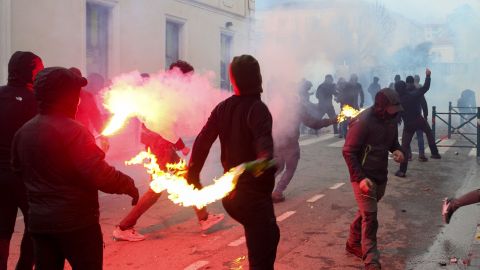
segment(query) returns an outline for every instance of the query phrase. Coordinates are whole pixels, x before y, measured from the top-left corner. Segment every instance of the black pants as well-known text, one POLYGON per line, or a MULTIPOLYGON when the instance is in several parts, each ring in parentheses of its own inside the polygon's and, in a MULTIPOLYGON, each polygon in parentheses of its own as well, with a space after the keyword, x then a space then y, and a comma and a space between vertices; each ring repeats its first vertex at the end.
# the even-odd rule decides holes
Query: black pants
POLYGON ((84 228, 70 232, 60 233, 32 233, 34 244, 36 270, 64 270, 65 258, 69 262, 73 270, 101 270, 103 263, 103 239, 101 229, 99 224, 95 224, 84 228))
MULTIPOLYGON (((406 150, 410 149, 410 145, 413 137, 417 130, 422 130, 426 135, 430 150, 432 155, 438 154, 438 149, 435 143, 435 139, 434 139, 432 131, 427 121, 423 117, 419 117, 417 120, 411 123, 405 123, 402 136, 402 148, 406 150)), ((405 157, 405 161, 400 164, 400 171, 406 173, 408 165, 408 157, 405 157)))
MULTIPOLYGON (((332 104, 331 103, 329 104, 319 104, 319 115, 320 119, 323 118, 324 115, 327 114, 329 119, 334 119, 337 117, 336 114, 335 110, 332 104)), ((338 134, 338 125, 336 124, 332 124, 333 128, 334 134, 338 134)))
POLYGON ((272 200, 270 194, 266 195, 250 194, 244 191, 234 191, 232 194, 223 199, 223 205, 229 215, 244 226, 246 242, 248 250, 249 270, 273 270, 276 257, 276 253, 280 235, 279 229, 276 222, 272 200))
POLYGON ((28 206, 25 188, 21 179, 13 174, 10 170, 0 169, 0 270, 6 270, 9 253, 10 241, 13 234, 17 216, 18 209, 19 207, 23 215, 23 220, 25 224, 25 229, 21 244, 19 260, 18 260, 16 268, 18 270, 29 269, 29 270, 33 269, 34 258, 33 245, 28 229, 28 206))

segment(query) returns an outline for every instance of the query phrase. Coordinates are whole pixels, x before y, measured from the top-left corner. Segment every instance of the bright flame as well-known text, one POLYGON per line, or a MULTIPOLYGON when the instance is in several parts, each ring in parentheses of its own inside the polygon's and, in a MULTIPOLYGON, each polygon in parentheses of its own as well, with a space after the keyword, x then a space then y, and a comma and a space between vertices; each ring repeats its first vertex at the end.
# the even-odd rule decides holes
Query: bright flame
POLYGON ((230 93, 215 88, 212 82, 214 78, 212 73, 184 75, 179 70, 163 71, 151 75, 149 79, 143 79, 138 72, 131 72, 114 77, 112 85, 103 91, 103 104, 113 117, 101 135, 110 136, 119 132, 130 118, 137 117, 150 129, 170 141, 176 141, 179 135, 184 137, 195 136, 199 133, 213 108, 222 100, 228 97, 230 93))
POLYGON ((129 117, 127 113, 117 113, 110 119, 107 125, 101 133, 101 135, 106 136, 111 136, 113 135, 125 125, 129 117))
POLYGON ((356 116, 361 113, 364 109, 360 110, 357 110, 352 107, 348 105, 344 105, 342 108, 341 112, 338 114, 337 118, 338 122, 342 122, 347 120, 348 118, 352 118, 356 116))
POLYGON ((126 162, 127 165, 138 164, 143 164, 149 174, 153 176, 150 186, 155 193, 159 193, 166 190, 171 201, 184 207, 195 206, 200 209, 211 203, 223 198, 231 192, 235 188, 238 178, 245 170, 246 166, 242 164, 232 169, 228 172, 218 179, 214 180, 214 184, 204 187, 200 190, 189 184, 184 177, 187 170, 186 162, 183 160, 175 164, 166 164, 167 171, 162 171, 157 163, 157 157, 148 150, 140 152, 137 156, 126 162))

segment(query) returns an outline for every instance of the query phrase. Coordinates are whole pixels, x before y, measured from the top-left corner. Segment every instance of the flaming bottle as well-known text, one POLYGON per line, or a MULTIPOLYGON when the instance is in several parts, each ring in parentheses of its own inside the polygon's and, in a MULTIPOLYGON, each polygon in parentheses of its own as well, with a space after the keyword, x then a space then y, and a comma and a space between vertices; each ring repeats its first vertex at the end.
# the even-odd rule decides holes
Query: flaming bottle
POLYGON ((245 171, 249 171, 250 172, 256 177, 260 176, 262 174, 268 169, 276 165, 274 160, 260 159, 258 159, 253 161, 244 163, 242 164, 244 167, 245 171))

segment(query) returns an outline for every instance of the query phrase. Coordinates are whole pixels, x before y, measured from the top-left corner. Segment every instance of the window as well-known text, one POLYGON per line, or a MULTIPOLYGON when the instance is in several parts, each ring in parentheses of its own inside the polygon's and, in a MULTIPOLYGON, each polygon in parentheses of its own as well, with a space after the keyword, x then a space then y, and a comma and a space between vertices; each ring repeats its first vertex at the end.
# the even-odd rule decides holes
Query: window
POLYGON ((181 32, 183 27, 183 23, 178 22, 170 20, 167 20, 166 25, 166 38, 165 61, 165 66, 167 70, 171 64, 180 59, 180 52, 181 32))
POLYGON ((87 44, 86 48, 87 52, 87 73, 97 73, 106 78, 108 77, 108 64, 109 30, 110 8, 99 4, 86 2, 86 27, 87 35, 86 40, 87 44))
POLYGON ((229 72, 228 68, 231 61, 232 55, 232 42, 233 38, 232 35, 225 33, 221 33, 221 46, 220 69, 220 87, 223 89, 227 90, 231 90, 230 82, 229 77, 229 72))

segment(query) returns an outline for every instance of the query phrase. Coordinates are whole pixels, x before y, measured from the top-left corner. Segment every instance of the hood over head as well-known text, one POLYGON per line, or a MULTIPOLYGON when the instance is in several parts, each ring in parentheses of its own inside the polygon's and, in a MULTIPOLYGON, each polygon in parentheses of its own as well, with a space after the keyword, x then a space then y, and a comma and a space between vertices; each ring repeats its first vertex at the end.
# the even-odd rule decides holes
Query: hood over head
POLYGON ((74 118, 77 110, 81 88, 87 85, 87 80, 83 77, 79 76, 76 72, 62 67, 49 67, 38 73, 34 83, 34 89, 36 98, 38 102, 39 110, 40 114, 62 114, 72 118, 74 118))
POLYGON ((20 86, 30 88, 28 89, 33 89, 33 82, 38 72, 44 68, 43 63, 40 57, 31 52, 25 51, 16 51, 11 57, 8 64, 8 86, 20 86))
POLYGON ((384 88, 377 93, 375 97, 374 112, 377 117, 384 120, 393 119, 400 112, 404 110, 400 103, 400 99, 398 94, 396 91, 389 88, 384 88))
POLYGON ((234 57, 230 65, 230 79, 236 95, 254 95, 259 94, 263 92, 262 85, 262 76, 260 71, 260 67, 258 62, 253 56, 249 55, 243 55, 234 57))

